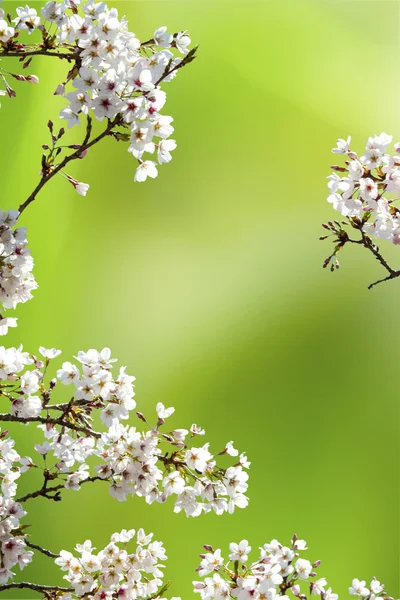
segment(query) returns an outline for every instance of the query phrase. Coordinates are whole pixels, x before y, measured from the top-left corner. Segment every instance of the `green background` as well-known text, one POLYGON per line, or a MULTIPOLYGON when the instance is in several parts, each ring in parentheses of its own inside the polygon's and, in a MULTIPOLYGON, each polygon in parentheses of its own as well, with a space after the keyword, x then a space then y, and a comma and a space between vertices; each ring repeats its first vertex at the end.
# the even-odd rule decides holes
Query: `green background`
MULTIPOLYGON (((89 538, 101 549, 120 528, 143 527, 165 542, 169 557, 167 576, 173 580, 172 595, 190 597, 203 542, 226 550, 229 542, 247 538, 255 548, 274 538, 286 543, 294 532, 308 541, 310 560, 323 559, 319 572, 342 597, 354 577, 370 580, 375 574, 395 597, 399 595, 398 454, 399 421, 400 283, 394 281, 367 292, 367 284, 384 274, 364 249, 352 248, 341 256, 341 270, 333 275, 320 267, 331 246, 318 241, 321 223, 335 216, 325 199, 329 165, 338 161, 329 153, 337 138, 353 134, 355 150, 362 150, 368 136, 385 130, 400 140, 400 4, 396 1, 307 0, 262 2, 213 0, 115 2, 141 40, 147 39, 160 24, 174 31, 187 28, 200 47, 198 59, 165 88, 169 94, 165 113, 174 115, 178 146, 172 163, 161 168, 158 180, 133 184, 135 162, 124 146, 108 140, 70 169, 71 174, 91 185, 90 194, 82 199, 65 180, 52 181, 25 215, 39 288, 33 301, 18 307, 19 328, 3 341, 7 346, 22 343, 32 352, 40 345, 61 347, 66 361, 80 349, 108 347, 137 379, 137 408, 152 415, 156 401, 177 407, 171 424, 177 428, 200 422, 215 450, 231 438, 251 459, 249 509, 220 517, 209 515, 192 520, 172 513, 172 504, 147 506, 140 497, 118 504, 101 484, 66 493, 61 505, 38 499, 27 505, 33 540, 56 551, 89 538)), ((30 70, 42 78, 39 86, 16 85, 18 96, 14 101, 3 99, 1 111, 1 178, 2 208, 15 208, 28 195, 39 176, 41 145, 47 141, 46 123, 50 115, 55 121, 64 101, 50 95, 64 76, 63 64, 36 59, 30 70)), ((56 584, 60 571, 40 555, 18 578, 56 584)), ((12 429, 20 452, 34 455, 31 445, 38 432, 33 427, 12 429)), ((400 250, 382 245, 396 267, 400 264, 400 250)), ((5 8, 14 9, 19 3, 5 2, 5 8)), ((83 135, 74 129, 74 142, 83 135)), ((19 489, 33 489, 30 481, 19 489)))

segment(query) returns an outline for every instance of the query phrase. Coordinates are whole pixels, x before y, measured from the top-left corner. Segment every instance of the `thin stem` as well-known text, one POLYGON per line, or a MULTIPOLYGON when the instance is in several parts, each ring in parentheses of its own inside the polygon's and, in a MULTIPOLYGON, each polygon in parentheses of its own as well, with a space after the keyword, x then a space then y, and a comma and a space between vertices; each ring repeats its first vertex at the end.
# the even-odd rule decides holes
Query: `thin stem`
POLYGON ((395 273, 395 270, 391 268, 387 262, 384 258, 380 253, 378 248, 373 244, 371 239, 364 233, 361 229, 362 240, 365 247, 370 250, 375 257, 386 270, 392 275, 395 273))
POLYGON ((46 410, 54 410, 62 412, 64 412, 76 406, 85 406, 89 405, 93 403, 93 400, 86 400, 84 399, 80 400, 73 398, 71 402, 59 404, 49 404, 45 406, 46 410))
POLYGON ((55 559, 59 557, 59 555, 52 552, 28 541, 29 540, 25 539, 25 544, 30 548, 36 550, 49 557, 55 559))
POLYGON ((58 586, 50 586, 42 585, 26 582, 22 582, 18 583, 12 583, 8 584, 0 585, 0 593, 7 590, 14 589, 29 589, 39 593, 43 593, 46 594, 56 592, 67 592, 71 590, 71 588, 62 587, 58 586))
POLYGON ((368 286, 368 289, 372 289, 377 285, 384 282, 394 279, 400 276, 400 271, 395 271, 385 278, 378 280, 374 282, 368 286))
POLYGON ((0 421, 9 422, 16 422, 23 423, 36 422, 44 424, 59 425, 70 429, 96 438, 100 438, 101 434, 92 430, 87 427, 83 427, 69 422, 64 421, 62 418, 40 417, 41 416, 24 418, 15 416, 10 414, 0 414, 0 421))
MULTIPOLYGON (((339 265, 337 259, 337 253, 348 243, 361 245, 367 249, 387 272, 388 276, 378 280, 369 285, 367 289, 371 289, 380 283, 385 282, 400 277, 400 271, 392 268, 380 252, 379 248, 373 242, 371 238, 367 235, 363 229, 365 222, 358 219, 349 219, 349 223, 352 228, 360 232, 361 239, 352 239, 343 227, 347 222, 338 223, 338 221, 330 222, 322 226, 336 236, 335 243, 337 243, 332 254, 324 261, 323 267, 326 268, 330 263, 333 272, 335 263, 337 269, 339 265)), ((324 236, 319 239, 323 240, 330 236, 324 236)))
POLYGON ((374 282, 368 286, 368 289, 372 289, 380 283, 388 281, 396 278, 400 276, 400 270, 396 270, 391 267, 383 256, 380 252, 378 247, 374 245, 370 237, 366 235, 362 228, 362 224, 355 228, 360 231, 362 238, 358 241, 348 238, 348 241, 352 243, 360 243, 373 254, 376 259, 389 274, 387 277, 381 279, 374 282))
POLYGON ((90 122, 88 119, 88 124, 84 141, 78 150, 64 158, 62 162, 48 172, 42 174, 42 177, 39 183, 30 195, 20 206, 18 210, 20 214, 36 199, 36 197, 43 187, 56 175, 65 168, 68 163, 72 161, 80 158, 83 153, 92 147, 110 134, 112 130, 119 122, 119 117, 115 117, 117 118, 109 122, 105 130, 91 141, 89 143, 90 133, 90 122))
POLYGON ((20 52, 16 51, 6 52, 0 52, 0 57, 6 58, 9 57, 18 57, 18 58, 26 56, 48 56, 57 57, 61 59, 65 59, 69 61, 79 58, 77 54, 71 53, 67 53, 53 52, 46 50, 40 50, 22 51, 20 52))
MULTIPOLYGON (((60 484, 56 486, 51 487, 47 487, 48 478, 44 484, 42 488, 34 492, 28 494, 22 497, 17 499, 16 502, 21 503, 25 502, 28 500, 33 499, 39 497, 44 497, 48 499, 57 500, 61 499, 57 494, 54 496, 49 495, 65 488, 65 484, 60 484)), ((97 481, 108 481, 108 479, 103 479, 97 476, 94 476, 83 480, 79 482, 80 486, 86 483, 97 481)))
POLYGON ((170 75, 180 69, 184 67, 188 64, 194 60, 196 51, 198 47, 196 46, 173 68, 169 71, 168 67, 161 77, 156 81, 155 86, 156 87, 158 87, 161 82, 170 75))

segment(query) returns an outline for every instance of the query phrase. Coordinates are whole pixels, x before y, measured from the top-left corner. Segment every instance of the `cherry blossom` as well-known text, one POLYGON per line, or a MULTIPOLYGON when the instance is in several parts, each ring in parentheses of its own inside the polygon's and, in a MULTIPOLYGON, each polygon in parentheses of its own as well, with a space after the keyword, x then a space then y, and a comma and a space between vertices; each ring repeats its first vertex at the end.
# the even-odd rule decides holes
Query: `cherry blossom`
POLYGON ((370 289, 380 282, 400 276, 400 270, 393 269, 384 258, 373 239, 386 241, 396 245, 400 245, 400 209, 396 204, 400 195, 400 144, 394 144, 394 154, 387 151, 392 141, 392 136, 385 133, 368 138, 364 153, 360 156, 350 148, 351 138, 337 140, 337 147, 331 151, 335 154, 345 156, 344 166, 332 165, 333 172, 328 177, 328 186, 329 190, 328 201, 341 216, 341 220, 329 221, 322 226, 329 232, 320 239, 333 238, 334 248, 332 253, 324 262, 324 267, 330 266, 332 272, 339 267, 338 253, 347 244, 357 244, 369 250, 388 273, 387 277, 370 285, 370 289), (355 238, 350 234, 355 231, 355 238))
MULTIPOLYGON (((251 548, 246 540, 230 544, 229 562, 225 562, 220 549, 215 550, 209 545, 204 546, 206 553, 200 555, 201 561, 197 571, 202 580, 193 582, 194 591, 200 594, 201 600, 221 600, 231 598, 242 600, 274 600, 281 598, 297 597, 301 600, 307 600, 307 597, 318 596, 323 600, 338 600, 338 595, 332 592, 332 588, 328 587, 326 578, 322 577, 317 578, 317 571, 321 561, 311 561, 299 556, 299 552, 307 550, 306 542, 293 535, 290 545, 285 546, 275 539, 259 548, 259 555, 255 562, 247 564, 251 548)), ((354 579, 349 590, 350 594, 358 597, 362 600, 368 598, 372 600, 378 598, 394 600, 385 594, 383 585, 374 577, 369 587, 362 581, 354 579)))
MULTIPOLYGON (((97 553, 90 540, 76 546, 77 558, 70 552, 62 550, 54 562, 67 574, 63 577, 71 586, 71 591, 61 595, 64 600, 71 600, 79 598, 91 598, 95 600, 104 600, 114 598, 133 600, 137 598, 161 597, 169 585, 163 585, 163 563, 167 558, 163 544, 153 539, 153 534, 146 535, 143 529, 139 529, 136 535, 135 551, 128 551, 135 537, 135 530, 123 531, 112 535, 109 544, 97 553)), ((172 600, 181 600, 174 597, 172 600)))
MULTIPOLYGON (((220 514, 247 507, 248 470, 249 464, 246 455, 237 453, 231 441, 219 452, 212 454, 209 443, 194 443, 205 431, 193 424, 190 429, 165 429, 165 423, 175 412, 173 407, 166 408, 160 401, 157 405, 152 426, 141 412, 136 412, 138 425, 122 424, 129 419, 136 407, 133 376, 128 375, 124 366, 113 372, 115 360, 108 349, 79 351, 74 362, 64 361, 56 373, 56 378, 51 378, 51 361, 59 357, 60 350, 40 347, 40 353, 45 362, 19 348, 0 347, 0 388, 4 401, 9 401, 9 414, 0 414, 2 421, 37 422, 43 431, 45 441, 34 446, 37 453, 46 457, 47 469, 53 485, 44 487, 43 495, 57 500, 63 488, 76 491, 85 483, 104 480, 108 485, 110 494, 121 502, 132 496, 144 497, 148 504, 165 502, 174 496, 174 511, 194 517, 210 512, 220 514), (54 404, 58 383, 73 388, 68 403, 54 404), (94 431, 92 424, 95 413, 99 413, 104 431, 94 431), (224 466, 218 458, 224 456, 232 464, 224 466), (97 460, 93 468, 91 459, 94 456, 97 460)), ((29 459, 29 468, 37 468, 36 464, 29 459)))
MULTIPOLYGON (((34 264, 30 251, 27 247, 26 228, 22 227, 16 227, 19 214, 18 211, 12 210, 4 212, 0 211, 0 302, 4 309, 15 309, 19 303, 24 303, 32 298, 32 292, 38 287, 32 272, 34 264)), ((10 318, 6 318, 0 315, 0 335, 4 335, 8 332, 8 328, 17 326, 16 319, 10 318)))
MULTIPOLYGON (((108 121, 103 137, 110 136, 117 140, 129 143, 128 151, 133 154, 138 163, 134 180, 141 183, 158 175, 157 166, 170 162, 178 143, 169 137, 173 134, 172 117, 160 114, 166 102, 166 94, 160 87, 174 79, 180 69, 194 60, 196 48, 190 49, 191 41, 188 31, 169 33, 166 26, 159 27, 150 39, 142 43, 129 28, 126 18, 119 15, 116 8, 110 8, 103 2, 65 0, 60 2, 48 1, 39 12, 28 6, 16 8, 17 16, 8 23, 4 10, 0 9, 0 56, 17 57, 24 62, 23 67, 28 68, 36 55, 55 56, 67 62, 68 68, 64 79, 57 87, 55 95, 63 97, 66 105, 60 110, 60 116, 70 128, 80 125, 82 120, 86 122, 87 134, 77 156, 64 157, 62 162, 55 165, 54 158, 65 152, 65 147, 59 144, 60 136, 55 138, 43 165, 45 174, 61 172, 74 186, 78 194, 86 195, 89 186, 64 173, 65 162, 83 157, 94 143, 91 137, 91 120, 108 121), (29 37, 35 30, 39 30, 43 41, 33 44, 29 37), (28 34, 27 43, 22 37, 28 34)), ((17 95, 9 83, 10 77, 20 82, 38 83, 36 75, 24 75, 0 69, 0 79, 9 97, 17 95)))

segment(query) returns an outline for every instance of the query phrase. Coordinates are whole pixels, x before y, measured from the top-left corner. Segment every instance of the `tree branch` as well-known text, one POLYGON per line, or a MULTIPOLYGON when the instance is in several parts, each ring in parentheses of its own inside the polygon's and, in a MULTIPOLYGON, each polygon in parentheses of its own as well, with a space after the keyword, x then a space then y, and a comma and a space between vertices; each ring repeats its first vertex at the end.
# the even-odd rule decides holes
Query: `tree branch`
MULTIPOLYGON (((374 245, 370 237, 366 235, 362 228, 362 225, 356 228, 360 231, 362 238, 360 241, 365 248, 369 250, 382 266, 389 274, 388 276, 382 279, 376 281, 368 286, 368 289, 371 289, 380 283, 394 279, 400 276, 400 271, 392 268, 380 252, 378 247, 374 245)), ((349 237, 349 242, 354 242, 349 237)))
POLYGON ((20 52, 16 51, 4 52, 0 52, 0 58, 5 58, 10 57, 19 58, 27 56, 46 56, 57 57, 61 59, 65 59, 69 61, 78 59, 80 57, 74 53, 68 53, 53 52, 43 49, 37 50, 31 50, 25 51, 21 50, 20 52))
POLYGON ((112 130, 119 122, 119 118, 118 116, 113 120, 109 121, 105 130, 91 141, 89 142, 90 133, 89 126, 87 128, 85 138, 83 144, 73 153, 64 158, 62 162, 48 172, 42 174, 42 177, 39 183, 27 199, 19 206, 18 210, 20 214, 35 200, 38 194, 44 186, 47 183, 56 175, 65 168, 68 163, 74 160, 81 158, 81 155, 110 134, 112 130))
POLYGON ((39 417, 41 416, 24 418, 15 416, 10 414, 0 414, 0 421, 9 422, 27 423, 32 422, 36 422, 44 424, 59 425, 66 428, 94 437, 98 439, 101 437, 101 434, 88 428, 89 427, 84 427, 65 421, 61 418, 39 417))
POLYGON ((22 582, 18 583, 12 583, 8 584, 0 585, 0 593, 7 590, 14 589, 29 589, 39 593, 43 593, 46 594, 54 592, 67 592, 71 590, 71 588, 67 588, 58 586, 48 586, 42 585, 26 582, 22 582))
POLYGON ((26 539, 25 540, 25 544, 30 548, 36 550, 49 557, 50 558, 55 559, 59 557, 60 555, 54 553, 37 545, 30 542, 26 539))
MULTIPOLYGON (((396 270, 392 268, 380 252, 379 248, 373 242, 371 238, 367 235, 363 229, 365 222, 355 218, 353 219, 348 219, 349 223, 345 222, 340 223, 337 221, 325 223, 323 227, 332 233, 336 236, 335 243, 337 243, 332 254, 324 261, 323 267, 325 268, 330 264, 331 271, 335 271, 335 260, 337 269, 339 267, 339 263, 337 259, 338 252, 348 243, 361 245, 371 252, 375 258, 387 272, 388 276, 378 280, 369 285, 367 289, 371 289, 380 283, 400 277, 400 270, 396 270), (349 225, 354 229, 360 232, 361 238, 357 240, 351 238, 342 225, 349 225)), ((319 240, 325 240, 328 236, 323 236, 319 240)))
MULTIPOLYGON (((58 495, 52 496, 48 495, 50 494, 66 488, 64 484, 60 484, 56 486, 51 487, 47 487, 47 480, 42 488, 34 492, 28 494, 23 497, 17 499, 15 502, 22 503, 30 499, 33 499, 39 497, 43 497, 54 500, 58 495)), ((103 479, 97 476, 94 476, 83 480, 79 482, 80 486, 86 483, 97 481, 108 481, 108 479, 103 479)), ((58 497, 58 500, 62 499, 58 497)))

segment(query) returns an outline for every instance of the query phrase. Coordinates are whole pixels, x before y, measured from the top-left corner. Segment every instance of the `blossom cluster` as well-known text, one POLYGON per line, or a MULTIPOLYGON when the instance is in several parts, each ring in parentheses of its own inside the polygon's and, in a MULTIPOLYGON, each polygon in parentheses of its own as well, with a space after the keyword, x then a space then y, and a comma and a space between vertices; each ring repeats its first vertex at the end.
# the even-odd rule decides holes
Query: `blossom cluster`
MULTIPOLYGON (((195 49, 189 50, 191 41, 186 31, 170 34, 165 27, 158 28, 151 39, 142 44, 129 29, 126 17, 119 17, 117 9, 107 7, 105 2, 66 0, 62 2, 48 1, 38 15, 36 9, 28 6, 17 8, 17 15, 13 20, 13 26, 5 20, 4 11, 0 12, 0 56, 17 52, 23 57, 23 49, 31 49, 21 44, 18 34, 23 31, 30 35, 36 29, 40 29, 44 41, 38 48, 42 54, 58 52, 59 56, 75 63, 68 73, 66 80, 57 87, 56 94, 64 97, 68 103, 59 116, 67 121, 69 127, 79 124, 82 116, 94 117, 98 121, 108 120, 111 125, 123 129, 112 133, 116 139, 130 142, 128 150, 139 161, 134 181, 145 181, 147 177, 154 178, 158 175, 157 166, 169 162, 172 157, 171 153, 176 147, 176 141, 170 138, 174 130, 172 124, 173 118, 160 114, 166 102, 166 94, 159 85, 174 78, 180 68, 193 60, 195 49), (156 160, 150 160, 151 155, 155 155, 156 160)), ((13 91, 2 74, 7 92, 13 96, 13 91)), ((30 81, 26 77, 10 74, 15 78, 30 81)))
POLYGON ((78 598, 90 598, 94 600, 110 600, 116 598, 127 600, 134 600, 138 598, 160 597, 163 591, 162 585, 164 564, 159 564, 167 559, 163 543, 153 540, 153 534, 146 535, 142 528, 136 534, 136 548, 134 552, 129 552, 128 547, 135 535, 135 530, 123 531, 112 535, 109 545, 97 553, 90 540, 76 546, 75 550, 79 553, 79 557, 74 557, 72 553, 62 550, 59 557, 54 561, 62 570, 67 572, 64 578, 72 585, 73 591, 61 595, 66 600, 72 600, 78 598))
MULTIPOLYGON (((320 564, 319 560, 312 562, 300 556, 300 552, 307 550, 306 542, 293 535, 290 545, 284 546, 275 539, 259 548, 259 556, 257 560, 248 564, 251 547, 246 539, 238 543, 230 543, 229 561, 225 562, 220 550, 214 551, 211 546, 203 546, 208 552, 200 555, 201 563, 197 570, 199 576, 205 578, 201 581, 193 581, 194 591, 200 594, 202 600, 224 600, 231 598, 242 600, 274 600, 279 597, 285 598, 288 591, 296 598, 304 600, 309 596, 318 596, 323 600, 338 600, 338 595, 334 593, 324 577, 317 577, 317 569, 320 564)), ((374 578, 368 590, 364 582, 354 578, 350 594, 366 599, 374 600, 378 597, 388 598, 384 591, 384 586, 374 578)))
POLYGON ((388 147, 392 142, 392 136, 385 133, 373 136, 368 139, 365 150, 360 157, 350 148, 351 138, 337 140, 337 147, 332 150, 333 154, 346 155, 345 166, 335 165, 331 168, 335 171, 328 177, 329 196, 328 200, 341 215, 349 219, 350 223, 360 225, 366 234, 389 241, 396 245, 400 244, 400 211, 395 204, 400 194, 400 143, 394 144, 395 155, 387 152, 388 147))
MULTIPOLYGON (((63 363, 55 378, 47 385, 45 379, 50 361, 59 356, 60 350, 40 348, 43 360, 24 352, 22 348, 1 348, 0 352, 0 388, 2 395, 10 401, 10 412, 14 419, 23 422, 27 419, 39 421, 45 437, 44 443, 35 446, 38 453, 46 457, 49 479, 57 485, 47 489, 47 496, 63 487, 77 491, 84 481, 103 480, 109 482, 111 495, 122 501, 129 495, 143 496, 147 503, 165 502, 169 496, 175 496, 174 512, 184 511, 187 516, 198 516, 203 512, 213 511, 219 514, 247 506, 248 500, 246 495, 248 475, 246 471, 250 464, 244 454, 239 456, 231 441, 216 455, 211 454, 208 443, 194 446, 191 442, 206 433, 195 424, 189 429, 174 429, 163 433, 162 427, 175 410, 158 403, 156 407, 157 416, 154 425, 150 425, 142 413, 136 413, 141 424, 148 428, 144 431, 122 423, 135 407, 133 382, 135 377, 127 375, 123 366, 116 377, 111 374, 114 360, 109 349, 80 351, 76 358, 80 367, 68 361, 63 363), (52 402, 57 382, 73 388, 73 397, 68 403, 56 404, 52 402), (233 465, 223 468, 216 459, 223 455, 238 457, 233 465), (101 432, 94 431, 92 422, 97 412, 106 429, 101 432), (95 467, 95 475, 91 476, 88 458, 95 456, 99 462, 95 467), (56 461, 50 466, 50 456, 56 461)), ((29 457, 30 468, 38 467, 29 457)))
POLYGON ((6 583, 15 574, 10 570, 17 564, 21 570, 32 561, 33 552, 27 549, 25 539, 20 530, 20 519, 27 514, 20 504, 15 499, 17 488, 16 481, 24 470, 24 462, 14 449, 14 441, 7 436, 7 432, 2 432, 0 436, 0 479, 1 483, 0 504, 0 546, 1 550, 0 575, 0 583, 6 583))
MULTIPOLYGON (((18 211, 12 210, 4 212, 0 211, 0 302, 4 309, 14 309, 20 303, 24 303, 32 298, 32 291, 38 287, 32 272, 34 264, 30 251, 27 247, 26 227, 15 227, 19 215, 18 211)), ((15 327, 17 323, 17 319, 13 318, 3 318, 0 314, 0 335, 6 334, 9 327, 15 327)))

